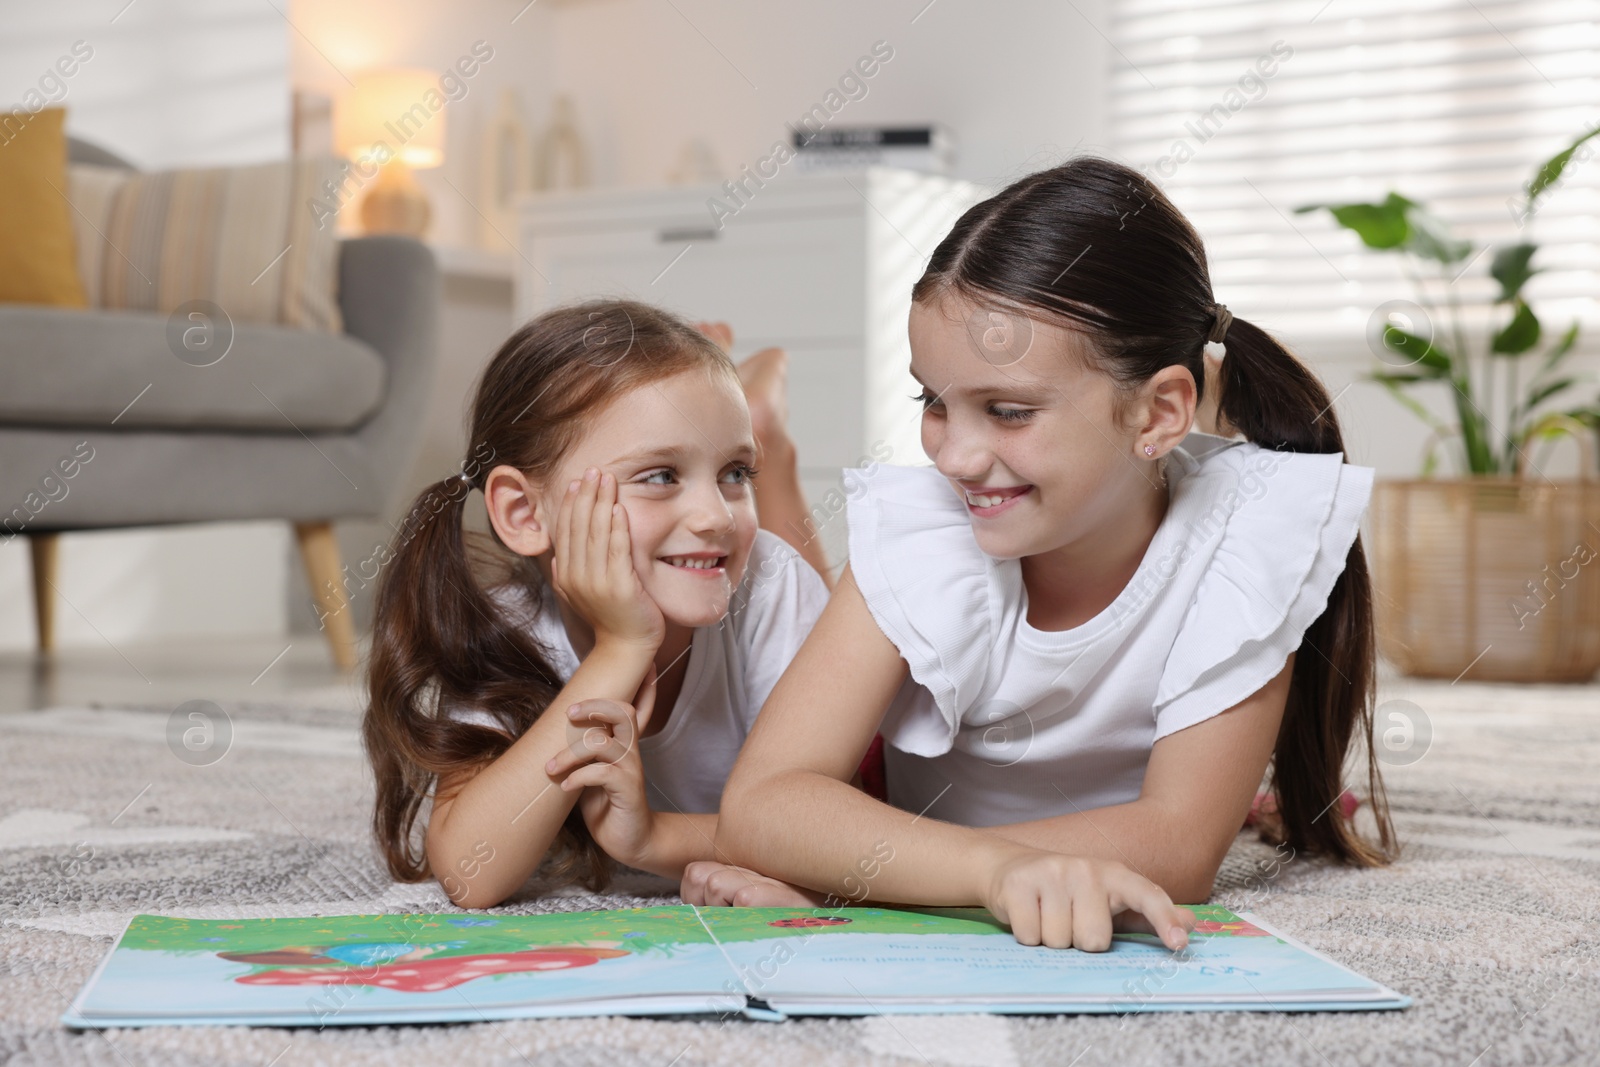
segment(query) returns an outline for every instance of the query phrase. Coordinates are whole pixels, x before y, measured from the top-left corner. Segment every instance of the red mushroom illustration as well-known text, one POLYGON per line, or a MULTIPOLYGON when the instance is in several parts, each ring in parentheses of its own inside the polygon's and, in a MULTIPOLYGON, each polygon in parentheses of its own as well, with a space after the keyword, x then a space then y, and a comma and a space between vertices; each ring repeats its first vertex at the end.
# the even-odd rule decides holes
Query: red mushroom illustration
POLYGON ((387 964, 369 968, 303 967, 282 967, 241 976, 235 979, 241 984, 264 985, 363 985, 406 992, 433 992, 454 987, 487 975, 563 970, 596 964, 600 959, 627 956, 626 950, 575 946, 550 946, 519 952, 446 957, 387 964))

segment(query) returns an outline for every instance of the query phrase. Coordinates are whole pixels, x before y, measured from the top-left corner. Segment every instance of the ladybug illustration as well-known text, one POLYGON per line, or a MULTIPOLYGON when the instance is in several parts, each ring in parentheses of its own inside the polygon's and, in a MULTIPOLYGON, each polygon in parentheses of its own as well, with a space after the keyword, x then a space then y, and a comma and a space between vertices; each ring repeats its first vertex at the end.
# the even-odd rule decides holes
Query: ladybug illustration
POLYGON ((852 922, 851 918, 822 916, 802 916, 771 921, 766 925, 782 928, 798 928, 831 926, 846 924, 852 922))

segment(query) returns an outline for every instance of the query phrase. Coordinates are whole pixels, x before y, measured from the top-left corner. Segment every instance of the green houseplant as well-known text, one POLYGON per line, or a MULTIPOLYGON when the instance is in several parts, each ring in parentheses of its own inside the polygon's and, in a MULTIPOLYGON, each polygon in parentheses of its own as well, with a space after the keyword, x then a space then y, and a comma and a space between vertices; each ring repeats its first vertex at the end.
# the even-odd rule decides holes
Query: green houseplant
MULTIPOLYGON (((1487 271, 1499 289, 1488 308, 1464 305, 1454 283, 1488 251, 1454 235, 1445 223, 1414 200, 1391 191, 1381 202, 1302 205, 1296 213, 1325 211, 1369 248, 1402 256, 1421 303, 1395 301, 1377 310, 1368 336, 1383 366, 1368 375, 1431 430, 1419 480, 1381 480, 1373 493, 1372 534, 1380 648, 1402 671, 1421 676, 1528 681, 1587 681, 1600 667, 1600 489, 1593 480, 1592 444, 1600 442, 1600 402, 1571 403, 1584 378, 1567 370, 1580 330, 1576 321, 1551 339, 1523 292, 1536 269, 1537 245, 1523 241, 1495 248, 1487 271), (1576 438, 1582 447, 1586 479, 1558 484, 1545 477, 1529 453, 1562 437, 1576 438), (1441 418, 1423 402, 1428 390, 1444 390, 1455 420, 1441 418), (1474 351, 1467 324, 1470 311, 1486 312, 1488 326, 1474 351), (1439 477, 1440 452, 1453 456, 1456 477, 1439 477)), ((1524 222, 1560 183, 1569 163, 1587 156, 1586 142, 1600 134, 1597 126, 1537 167, 1512 213, 1524 222)))

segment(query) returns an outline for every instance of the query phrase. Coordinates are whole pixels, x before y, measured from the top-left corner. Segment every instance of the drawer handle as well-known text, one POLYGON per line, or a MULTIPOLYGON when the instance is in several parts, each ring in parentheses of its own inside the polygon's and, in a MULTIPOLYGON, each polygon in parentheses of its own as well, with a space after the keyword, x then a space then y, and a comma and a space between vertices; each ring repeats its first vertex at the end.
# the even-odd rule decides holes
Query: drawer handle
POLYGON ((663 229, 658 232, 658 239, 660 243, 677 243, 710 240, 715 240, 718 236, 718 232, 715 228, 705 227, 688 227, 663 229))

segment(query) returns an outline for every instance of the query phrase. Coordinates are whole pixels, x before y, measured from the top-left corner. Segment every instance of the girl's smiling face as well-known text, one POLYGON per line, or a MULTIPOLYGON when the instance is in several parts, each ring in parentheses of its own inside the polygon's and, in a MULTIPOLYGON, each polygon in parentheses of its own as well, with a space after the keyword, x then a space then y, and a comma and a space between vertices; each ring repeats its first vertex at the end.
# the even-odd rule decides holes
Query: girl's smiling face
POLYGON ((755 458, 755 445, 745 397, 731 375, 696 369, 633 389, 609 403, 565 456, 557 472, 539 496, 539 522, 551 531, 567 485, 592 467, 615 475, 619 502, 627 511, 634 565, 644 588, 668 622, 690 627, 713 625, 727 615, 733 591, 743 577, 758 527, 751 475, 755 458))
POLYGON ((1143 460, 1137 410, 1124 409, 1120 420, 1117 385, 1085 359, 1086 338, 1069 330, 1012 312, 996 317, 962 296, 951 293, 930 304, 913 304, 909 321, 912 375, 923 385, 922 446, 964 501, 979 545, 989 556, 1005 559, 1037 555, 1084 541, 1125 514, 1130 501, 1147 500, 1160 483, 1151 463, 1143 460))

